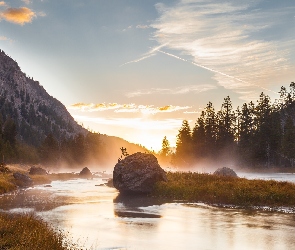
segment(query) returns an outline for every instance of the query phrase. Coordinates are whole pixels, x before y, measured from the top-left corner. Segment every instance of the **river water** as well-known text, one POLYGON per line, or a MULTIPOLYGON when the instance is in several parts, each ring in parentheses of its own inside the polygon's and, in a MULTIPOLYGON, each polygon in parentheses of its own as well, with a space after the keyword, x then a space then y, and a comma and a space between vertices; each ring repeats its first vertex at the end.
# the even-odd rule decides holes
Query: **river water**
MULTIPOLYGON (((250 210, 218 208, 197 203, 192 204, 176 203, 164 203, 160 201, 135 197, 121 197, 115 189, 98 185, 104 183, 100 177, 92 180, 79 179, 66 181, 53 181, 50 187, 40 186, 0 196, 0 210, 13 213, 26 212, 34 212, 55 227, 64 230, 73 242, 77 243, 82 249, 189 249, 211 250, 222 249, 229 250, 233 249, 242 250, 256 249, 279 250, 295 249, 295 214, 268 212, 250 210)), ((294 180, 292 175, 284 174, 276 174, 272 176, 263 175, 255 177, 267 179, 272 177, 290 181, 294 180)), ((251 174, 244 174, 245 177, 254 178, 251 174)))

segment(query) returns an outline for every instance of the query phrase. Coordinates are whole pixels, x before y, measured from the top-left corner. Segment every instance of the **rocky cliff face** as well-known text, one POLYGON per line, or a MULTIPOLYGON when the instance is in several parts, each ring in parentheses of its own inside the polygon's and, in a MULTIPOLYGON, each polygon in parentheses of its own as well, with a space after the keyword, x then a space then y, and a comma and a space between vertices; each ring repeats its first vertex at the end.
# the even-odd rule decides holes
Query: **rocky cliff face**
POLYGON ((79 133, 85 134, 87 131, 76 123, 63 104, 48 94, 42 86, 36 81, 28 77, 21 70, 17 63, 2 51, 0 49, 0 117, 4 121, 11 117, 16 124, 18 135, 17 134, 18 139, 32 145, 37 146, 41 143, 48 134, 53 134, 55 138, 61 140, 65 138, 70 138, 79 133))

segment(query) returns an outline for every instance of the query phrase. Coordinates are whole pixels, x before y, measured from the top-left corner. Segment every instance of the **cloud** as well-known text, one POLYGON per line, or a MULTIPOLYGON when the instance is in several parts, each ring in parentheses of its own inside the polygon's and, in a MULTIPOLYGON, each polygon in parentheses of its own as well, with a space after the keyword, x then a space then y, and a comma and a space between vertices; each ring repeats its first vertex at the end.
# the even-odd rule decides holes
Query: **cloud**
POLYGON ((20 7, 22 8, 9 8, 4 11, 0 13, 0 18, 3 19, 4 19, 9 22, 15 23, 20 25, 24 25, 26 23, 30 23, 35 16, 36 18, 36 14, 33 11, 28 8, 24 7, 20 7))
POLYGON ((101 111, 114 110, 115 113, 133 113, 152 114, 169 112, 173 112, 177 111, 190 109, 192 107, 186 106, 178 106, 168 105, 160 107, 154 107, 154 105, 136 105, 132 103, 130 104, 123 104, 111 103, 107 104, 103 103, 97 104, 89 103, 91 104, 81 103, 77 103, 68 107, 68 109, 77 110, 79 110, 83 112, 90 112, 101 111))
POLYGON ((171 89, 159 88, 153 88, 149 89, 137 90, 136 91, 127 93, 126 96, 130 98, 131 97, 135 97, 144 95, 157 94, 171 94, 175 95, 180 94, 186 94, 191 92, 194 93, 199 93, 208 91, 216 88, 217 87, 211 84, 200 84, 198 85, 193 85, 183 86, 171 89))
POLYGON ((20 0, 23 2, 28 5, 32 3, 32 1, 30 0, 20 0))
POLYGON ((46 13, 42 11, 41 11, 37 13, 37 16, 45 17, 46 15, 46 13))
POLYGON ((0 7, 3 6, 7 6, 7 5, 4 1, 0 1, 0 7))
MULTIPOLYGON (((289 42, 294 40, 295 36, 290 24, 285 21, 284 16, 291 13, 295 10, 294 6, 283 7, 274 9, 268 8, 264 10, 260 9, 256 9, 255 1, 241 3, 233 0, 228 1, 202 0, 182 0, 173 5, 155 4, 160 17, 149 26, 155 29, 153 37, 161 46, 165 44, 165 48, 170 50, 177 51, 182 55, 187 55, 191 57, 194 65, 213 72, 213 78, 222 86, 228 89, 239 91, 243 91, 250 88, 254 89, 260 87, 269 90, 267 87, 273 77, 295 69, 290 60, 290 52, 294 53, 294 46, 289 42), (277 35, 278 26, 282 31, 289 27, 289 32, 277 35)), ((167 53, 167 54, 181 60, 186 61, 180 57, 167 53)))
POLYGON ((146 29, 151 28, 147 25, 137 25, 136 28, 139 29, 146 29))
POLYGON ((90 117, 86 116, 74 115, 74 119, 80 121, 85 121, 97 123, 97 124, 113 126, 126 127, 133 129, 154 130, 164 130, 166 131, 172 129, 174 130, 179 128, 181 125, 183 120, 181 119, 175 119, 151 120, 147 120, 143 118, 132 118, 134 119, 126 118, 116 118, 94 117, 90 117))
POLYGON ((0 36, 0 41, 6 41, 13 42, 15 41, 5 36, 0 36))
POLYGON ((133 26, 131 25, 126 28, 121 31, 124 32, 133 28, 133 26))
MULTIPOLYGON (((86 112, 102 111, 116 109, 120 108, 125 105, 121 105, 116 103, 111 103, 107 104, 103 103, 97 104, 89 103, 91 104, 81 103, 77 103, 68 107, 69 109, 85 111, 86 112)), ((132 104, 131 105, 132 107, 132 104)))

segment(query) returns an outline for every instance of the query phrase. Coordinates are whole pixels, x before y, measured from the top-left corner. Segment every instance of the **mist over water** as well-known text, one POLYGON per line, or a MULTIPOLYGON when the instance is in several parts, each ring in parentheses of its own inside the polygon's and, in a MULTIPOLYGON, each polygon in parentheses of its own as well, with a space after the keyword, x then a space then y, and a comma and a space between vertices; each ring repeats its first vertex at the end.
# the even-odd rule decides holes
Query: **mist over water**
MULTIPOLYGON (((91 249, 205 249, 267 249, 282 250, 295 248, 294 232, 295 222, 295 214, 273 213, 233 209, 217 208, 198 203, 165 203, 159 200, 147 199, 140 197, 126 197, 119 195, 115 189, 104 186, 97 186, 104 182, 101 177, 92 180, 78 179, 66 181, 52 181, 52 187, 37 186, 33 188, 20 191, 14 194, 0 195, 0 206, 2 210, 14 213, 35 211, 40 216, 54 226, 68 232, 68 236, 81 247, 91 249)), ((283 177, 278 174, 272 177, 283 177)))

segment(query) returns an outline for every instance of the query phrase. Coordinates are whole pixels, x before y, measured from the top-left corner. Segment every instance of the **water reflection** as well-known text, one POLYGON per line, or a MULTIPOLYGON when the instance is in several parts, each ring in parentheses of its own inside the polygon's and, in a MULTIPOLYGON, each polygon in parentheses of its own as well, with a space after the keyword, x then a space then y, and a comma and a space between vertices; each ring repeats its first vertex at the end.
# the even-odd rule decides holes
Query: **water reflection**
POLYGON ((196 203, 191 204, 169 203, 151 198, 138 196, 122 196, 114 189, 98 185, 103 182, 99 179, 92 180, 74 180, 62 182, 53 182, 51 189, 43 186, 21 191, 12 195, 0 196, 0 209, 12 212, 25 212, 35 210, 41 217, 49 222, 54 226, 66 231, 81 248, 94 249, 193 249, 208 250, 219 249, 242 250, 255 249, 280 250, 295 249, 294 229, 295 225, 295 214, 287 214, 271 213, 249 210, 218 208, 196 203))
POLYGON ((163 204, 163 201, 150 197, 148 197, 144 195, 137 195, 119 194, 114 200, 114 212, 115 216, 121 217, 140 218, 161 218, 161 216, 158 211, 153 210, 152 212, 150 208, 150 207, 155 206, 159 206, 163 204))

